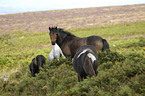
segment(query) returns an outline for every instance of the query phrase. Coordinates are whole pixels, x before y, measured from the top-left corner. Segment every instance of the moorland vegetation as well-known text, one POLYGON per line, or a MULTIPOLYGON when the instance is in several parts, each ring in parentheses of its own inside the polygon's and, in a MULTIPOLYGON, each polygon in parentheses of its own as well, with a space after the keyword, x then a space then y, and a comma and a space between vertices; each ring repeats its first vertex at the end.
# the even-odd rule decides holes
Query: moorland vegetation
POLYGON ((31 77, 30 71, 28 66, 33 58, 37 55, 42 54, 47 58, 52 47, 48 46, 50 40, 48 32, 29 33, 19 32, 11 32, 0 36, 1 43, 0 48, 1 53, 0 62, 1 75, 6 75, 10 74, 9 80, 5 82, 6 81, 1 80, 0 87, 0 95, 42 95, 67 95, 65 96, 72 95, 89 95, 93 96, 98 95, 112 95, 117 96, 115 95, 121 96, 144 95, 145 89, 144 85, 145 83, 144 79, 145 75, 145 42, 145 37, 135 37, 123 39, 115 39, 119 33, 121 37, 131 35, 144 34, 145 27, 144 29, 145 22, 138 22, 134 23, 131 23, 112 26, 98 27, 80 28, 68 30, 70 31, 78 36, 88 36, 88 34, 96 34, 105 38, 110 37, 115 38, 108 41, 110 45, 111 52, 106 52, 106 51, 98 53, 99 61, 99 65, 98 70, 99 72, 97 77, 88 78, 82 82, 78 82, 76 73, 73 68, 72 63, 66 59, 62 58, 58 61, 59 60, 48 61, 44 67, 36 77, 31 77), (117 32, 117 34, 113 33, 117 32))

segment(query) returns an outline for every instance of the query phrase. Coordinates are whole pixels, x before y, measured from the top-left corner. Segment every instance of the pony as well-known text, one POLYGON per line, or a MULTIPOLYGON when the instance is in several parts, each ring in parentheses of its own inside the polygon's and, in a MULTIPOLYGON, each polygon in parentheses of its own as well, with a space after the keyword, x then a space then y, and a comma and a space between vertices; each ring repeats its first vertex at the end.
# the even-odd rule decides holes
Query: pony
POLYGON ((45 60, 46 60, 44 56, 42 55, 37 55, 37 57, 32 59, 32 61, 30 65, 29 66, 31 73, 32 76, 35 77, 35 74, 38 73, 39 73, 40 69, 39 70, 40 67, 44 68, 43 65, 44 63, 45 65, 45 60))
POLYGON ((79 83, 81 80, 82 82, 84 78, 85 80, 87 76, 91 77, 93 76, 97 76, 98 72, 97 70, 99 62, 98 61, 98 56, 96 48, 90 45, 84 45, 80 47, 79 47, 75 55, 74 54, 73 65, 74 69, 78 74, 78 79, 79 83))
POLYGON ((57 44, 56 42, 52 50, 49 54, 48 59, 49 61, 54 59, 58 59, 59 61, 58 57, 59 59, 62 55, 64 58, 64 56, 61 49, 60 48, 57 44))
POLYGON ((63 29, 55 27, 49 27, 49 31, 50 31, 49 33, 52 45, 54 45, 56 42, 61 49, 65 57, 69 59, 71 61, 75 54, 77 49, 81 46, 84 45, 90 45, 94 46, 97 50, 98 52, 99 50, 103 51, 107 49, 109 49, 109 45, 107 41, 101 37, 97 36, 91 36, 83 38, 78 37, 74 35, 69 32, 63 30, 63 29))

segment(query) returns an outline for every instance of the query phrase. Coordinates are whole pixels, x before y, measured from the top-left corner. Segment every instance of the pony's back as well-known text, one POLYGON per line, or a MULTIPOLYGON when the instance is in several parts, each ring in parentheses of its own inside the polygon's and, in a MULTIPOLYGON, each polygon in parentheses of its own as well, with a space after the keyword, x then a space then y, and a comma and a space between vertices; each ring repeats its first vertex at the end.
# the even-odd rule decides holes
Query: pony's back
POLYGON ((76 72, 78 73, 79 81, 81 81, 86 78, 86 76, 92 77, 93 75, 96 76, 97 74, 97 70, 96 72, 98 65, 98 57, 96 49, 92 46, 90 45, 84 45, 82 46, 78 49, 76 54, 75 55, 73 61, 73 66, 76 72))
POLYGON ((37 57, 35 59, 36 66, 37 64, 38 66, 43 68, 43 64, 45 64, 45 60, 46 60, 44 56, 42 55, 37 55, 37 57))
POLYGON ((45 68, 43 66, 44 63, 45 65, 45 57, 42 55, 37 55, 37 57, 32 59, 32 61, 30 65, 29 66, 31 73, 32 76, 35 77, 35 73, 39 73, 39 67, 45 68))

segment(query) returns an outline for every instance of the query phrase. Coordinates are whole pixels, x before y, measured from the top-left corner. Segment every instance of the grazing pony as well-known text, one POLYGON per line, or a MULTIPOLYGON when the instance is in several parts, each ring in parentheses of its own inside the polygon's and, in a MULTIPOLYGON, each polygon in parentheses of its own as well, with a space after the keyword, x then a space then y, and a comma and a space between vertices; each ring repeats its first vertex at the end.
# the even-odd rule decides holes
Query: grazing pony
POLYGON ((98 65, 98 56, 96 48, 90 45, 84 45, 79 48, 78 49, 74 57, 73 62, 73 66, 75 70, 78 74, 78 80, 79 82, 86 78, 87 76, 92 77, 93 75, 96 76, 98 72, 97 70, 96 72, 98 65))
POLYGON ((60 57, 63 56, 64 56, 59 46, 55 43, 55 44, 51 52, 49 53, 48 60, 58 59, 58 61, 60 57))
POLYGON ((78 37, 68 32, 63 30, 63 29, 55 27, 49 27, 49 31, 50 31, 49 33, 51 40, 52 45, 54 45, 56 42, 61 49, 65 57, 67 58, 71 61, 75 54, 77 49, 81 46, 84 45, 91 45, 95 47, 98 51, 100 50, 105 51, 103 50, 109 49, 109 45, 107 41, 104 39, 98 36, 91 36, 83 38, 78 37))
POLYGON ((35 74, 38 73, 39 73, 39 69, 40 67, 44 68, 43 65, 44 63, 45 65, 45 57, 43 55, 39 55, 35 58, 33 58, 31 64, 29 66, 31 73, 32 76, 35 77, 35 74))

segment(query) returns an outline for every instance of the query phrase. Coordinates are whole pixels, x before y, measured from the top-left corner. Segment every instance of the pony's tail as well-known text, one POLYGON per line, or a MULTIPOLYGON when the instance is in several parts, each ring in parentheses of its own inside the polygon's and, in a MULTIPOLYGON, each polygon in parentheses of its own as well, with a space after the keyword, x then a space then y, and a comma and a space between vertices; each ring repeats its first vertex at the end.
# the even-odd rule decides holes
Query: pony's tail
POLYGON ((86 58, 86 62, 84 66, 83 64, 83 68, 87 74, 87 76, 88 74, 91 78, 93 75, 96 76, 95 69, 94 71, 93 65, 90 59, 90 58, 86 55, 90 52, 86 51, 85 58, 86 58))
POLYGON ((102 51, 107 50, 105 49, 109 49, 109 45, 107 41, 105 40, 107 39, 102 39, 103 45, 102 51))

